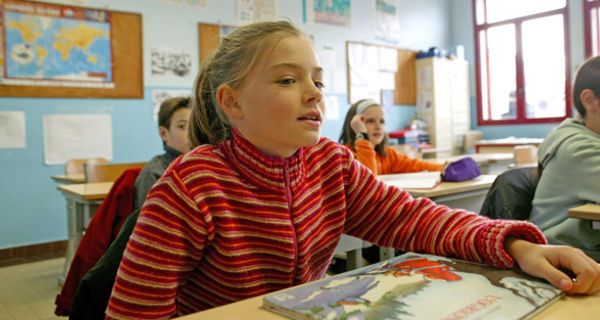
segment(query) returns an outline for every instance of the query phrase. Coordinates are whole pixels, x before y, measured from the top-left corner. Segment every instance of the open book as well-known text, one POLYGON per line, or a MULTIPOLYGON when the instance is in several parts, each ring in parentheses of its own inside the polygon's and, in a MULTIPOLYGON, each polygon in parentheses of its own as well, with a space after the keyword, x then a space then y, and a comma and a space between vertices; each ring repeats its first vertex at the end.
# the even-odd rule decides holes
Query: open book
POLYGON ((263 300, 263 307, 293 319, 505 319, 521 319, 532 315, 562 295, 561 291, 542 280, 536 279, 514 270, 503 270, 469 262, 424 254, 408 253, 383 262, 289 289, 266 295, 263 300))
POLYGON ((403 189, 429 189, 433 188, 439 184, 441 180, 441 176, 440 172, 434 171, 432 172, 425 172, 411 173, 399 174, 379 175, 378 179, 384 182, 389 185, 393 185, 399 187, 403 189))

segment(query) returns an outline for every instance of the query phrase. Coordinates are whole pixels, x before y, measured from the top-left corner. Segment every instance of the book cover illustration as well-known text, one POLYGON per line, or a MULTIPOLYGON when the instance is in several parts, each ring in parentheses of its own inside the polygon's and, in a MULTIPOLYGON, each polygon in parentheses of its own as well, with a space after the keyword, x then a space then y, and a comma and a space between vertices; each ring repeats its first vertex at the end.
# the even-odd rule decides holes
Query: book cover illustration
POLYGON ((444 319, 448 320, 469 319, 520 319, 529 316, 562 295, 561 291, 543 281, 512 270, 503 270, 463 261, 423 254, 408 253, 384 262, 290 289, 265 296, 263 303, 264 307, 270 310, 295 319, 444 319))

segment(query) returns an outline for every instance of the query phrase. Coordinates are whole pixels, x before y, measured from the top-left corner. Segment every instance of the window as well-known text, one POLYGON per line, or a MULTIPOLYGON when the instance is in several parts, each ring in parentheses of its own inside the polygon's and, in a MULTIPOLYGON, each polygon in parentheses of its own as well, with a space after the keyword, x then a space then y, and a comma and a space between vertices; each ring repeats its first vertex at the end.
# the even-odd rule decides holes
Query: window
POLYGON ((473 0, 475 16, 475 37, 477 69, 478 125, 485 125, 558 122, 570 115, 570 90, 567 27, 568 6, 565 0, 473 0))
POLYGON ((600 0, 586 0, 584 4, 584 22, 585 44, 585 51, 586 57, 596 56, 600 54, 600 38, 599 40, 600 28, 599 24, 600 18, 600 0))

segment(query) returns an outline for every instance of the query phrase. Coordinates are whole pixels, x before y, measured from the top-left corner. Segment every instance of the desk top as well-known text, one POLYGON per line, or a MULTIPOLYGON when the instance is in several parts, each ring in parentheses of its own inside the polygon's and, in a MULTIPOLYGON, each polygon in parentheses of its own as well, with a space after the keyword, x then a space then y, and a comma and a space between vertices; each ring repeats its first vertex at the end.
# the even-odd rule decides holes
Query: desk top
POLYGON ((496 177, 495 175, 483 175, 470 180, 459 182, 443 182, 431 189, 412 189, 406 188, 405 190, 410 193, 414 197, 427 197, 429 198, 442 196, 471 191, 474 191, 484 189, 489 189, 496 177))
POLYGON ((568 216, 571 218, 575 218, 600 221, 600 205, 598 204, 589 203, 584 205, 569 209, 568 212, 568 216))
POLYGON ((114 182, 101 182, 99 183, 92 183, 74 184, 60 185, 56 188, 62 192, 66 195, 77 198, 81 200, 89 201, 100 200, 104 199, 109 192, 114 182))
MULTIPOLYGON (((532 318, 548 320, 559 319, 595 319, 600 313, 600 294, 593 296, 570 296, 564 297, 550 305, 532 318)), ((246 319, 282 320, 286 318, 261 308, 262 302, 262 296, 256 297, 234 303, 185 316, 177 319, 186 320, 215 319, 224 320, 230 319, 234 320, 240 319, 241 315, 246 319)))
POLYGON ((542 143, 544 139, 542 138, 518 138, 512 137, 510 138, 497 139, 489 140, 480 140, 475 142, 475 146, 480 145, 487 145, 494 146, 499 145, 503 146, 516 145, 528 145, 526 144, 538 145, 542 143))
POLYGON ((85 175, 83 174, 77 174, 73 175, 54 175, 50 177, 56 182, 59 183, 70 183, 68 184, 77 183, 84 183, 85 181, 85 175))
MULTIPOLYGON (((490 164, 499 163, 510 163, 514 162, 514 155, 511 153, 477 153, 473 154, 468 154, 458 155, 447 157, 443 157, 431 159, 431 161, 439 163, 444 163, 447 161, 452 162, 466 157, 470 157, 474 159, 479 165, 490 163, 490 164)), ((428 158, 424 160, 429 161, 428 158)))

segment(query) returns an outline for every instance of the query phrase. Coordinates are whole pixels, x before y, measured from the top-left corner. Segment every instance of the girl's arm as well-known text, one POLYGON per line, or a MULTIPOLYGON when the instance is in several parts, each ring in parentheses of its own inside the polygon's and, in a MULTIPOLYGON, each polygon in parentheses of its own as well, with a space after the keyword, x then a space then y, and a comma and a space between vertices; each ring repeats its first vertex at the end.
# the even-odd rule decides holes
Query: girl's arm
POLYGON ((117 319, 168 319, 176 312, 175 299, 180 284, 185 282, 186 277, 202 257, 204 246, 207 240, 209 228, 205 214, 198 208, 177 174, 173 171, 168 171, 150 192, 125 250, 117 275, 107 310, 107 317, 117 319))
POLYGON ((413 198, 406 192, 396 187, 386 185, 378 180, 372 173, 349 156, 349 161, 346 179, 347 213, 345 232, 382 246, 392 247, 410 251, 431 253, 436 255, 457 257, 467 260, 486 263, 498 267, 513 267, 513 260, 504 248, 504 240, 508 235, 537 243, 545 243, 545 238, 539 229, 530 223, 521 221, 491 220, 471 212, 452 209, 445 206, 439 206, 427 198, 413 198))
POLYGON ((373 174, 378 175, 379 169, 378 171, 377 163, 376 152, 373 145, 370 141, 364 139, 356 140, 354 148, 355 152, 356 158, 359 162, 365 166, 370 169, 373 174))
POLYGON ((382 170, 382 172, 391 173, 389 174, 398 173, 408 173, 424 171, 442 171, 444 164, 429 162, 414 158, 411 158, 405 155, 400 154, 393 148, 387 146, 386 151, 387 155, 382 166, 387 170, 382 170))

